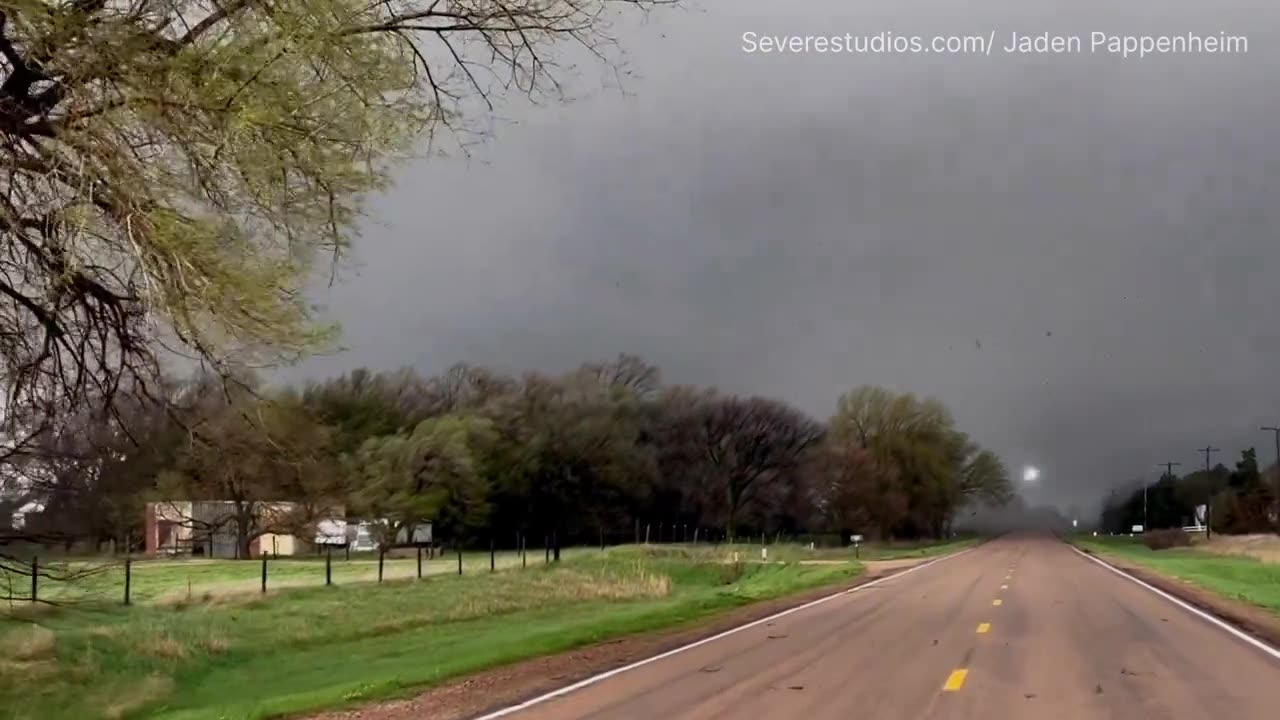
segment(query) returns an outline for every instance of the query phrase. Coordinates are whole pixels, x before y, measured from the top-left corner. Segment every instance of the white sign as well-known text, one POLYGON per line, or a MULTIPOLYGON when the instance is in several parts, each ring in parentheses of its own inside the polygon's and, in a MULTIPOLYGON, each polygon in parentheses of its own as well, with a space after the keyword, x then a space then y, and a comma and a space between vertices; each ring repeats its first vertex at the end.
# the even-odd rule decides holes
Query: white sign
POLYGON ((1132 526, 1131 531, 1133 533, 1142 533, 1144 530, 1144 526, 1140 524, 1136 524, 1132 526))
POLYGON ((1074 520, 1073 518, 1072 522, 1072 526, 1074 527, 1078 527, 1078 520, 1074 520))
POLYGON ((864 537, 860 534, 851 535, 851 542, 855 544, 860 544, 864 537))

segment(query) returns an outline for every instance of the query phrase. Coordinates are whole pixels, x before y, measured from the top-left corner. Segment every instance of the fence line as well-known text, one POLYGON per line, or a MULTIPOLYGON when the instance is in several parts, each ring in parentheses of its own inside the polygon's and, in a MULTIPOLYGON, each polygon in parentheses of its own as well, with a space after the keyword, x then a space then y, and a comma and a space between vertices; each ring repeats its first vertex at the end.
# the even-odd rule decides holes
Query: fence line
MULTIPOLYGON (((661 522, 643 524, 637 519, 633 529, 634 535, 644 539, 644 544, 705 544, 717 546, 729 540, 724 533, 713 533, 698 525, 661 522)), ((77 580, 61 580, 48 571, 58 563, 42 563, 37 555, 30 559, 30 601, 56 601, 69 596, 60 586, 83 582, 86 586, 105 585, 98 579, 107 573, 89 575, 77 580), (42 573, 51 584, 52 592, 39 582, 42 573)), ((296 570, 314 567, 311 560, 274 557, 262 555, 260 563, 257 591, 262 594, 268 593, 270 578, 278 577, 275 586, 280 588, 314 586, 310 583, 298 582, 307 576, 296 570)), ((126 556, 123 562, 123 593, 117 596, 125 606, 135 605, 138 600, 139 585, 134 577, 135 565, 134 558, 126 556)), ((526 532, 517 532, 515 547, 503 569, 528 569, 528 537, 526 532)), ((561 550, 555 534, 543 534, 544 565, 550 565, 561 550)), ((386 554, 393 549, 383 549, 377 552, 376 582, 381 583, 390 578, 403 579, 403 574, 388 575, 386 554)), ((324 546, 324 587, 335 586, 335 573, 332 546, 324 546)), ((600 532, 600 551, 619 545, 628 544, 631 534, 608 533, 600 532)), ((416 560, 409 578, 424 578, 424 547, 418 546, 413 557, 392 560, 416 560)), ((784 542, 784 534, 778 532, 771 538, 765 533, 740 540, 765 545, 784 542)), ((187 597, 193 596, 193 575, 208 560, 199 560, 186 570, 187 597)), ((496 535, 489 538, 489 573, 498 571, 496 535)), ((351 558, 350 548, 346 547, 344 568, 365 567, 372 559, 351 558)), ((786 540, 809 543, 811 537, 839 541, 839 536, 823 535, 785 536, 786 540)), ((455 548, 457 575, 464 575, 464 551, 459 543, 455 548)), ((241 579, 224 578, 212 585, 244 585, 251 581, 251 575, 241 579)), ((142 595, 145 599, 156 600, 171 596, 173 592, 153 591, 142 595)), ((436 545, 427 548, 428 559, 444 560, 444 553, 436 553, 436 545)), ((570 548, 575 554, 585 549, 581 546, 570 548)), ((101 590, 104 594, 114 583, 108 583, 101 590)), ((369 582, 358 578, 353 582, 369 582)), ((211 590, 205 589, 204 593, 207 597, 211 590)), ((239 564, 245 561, 227 561, 239 564)), ((404 566, 397 563, 398 570, 404 566)))

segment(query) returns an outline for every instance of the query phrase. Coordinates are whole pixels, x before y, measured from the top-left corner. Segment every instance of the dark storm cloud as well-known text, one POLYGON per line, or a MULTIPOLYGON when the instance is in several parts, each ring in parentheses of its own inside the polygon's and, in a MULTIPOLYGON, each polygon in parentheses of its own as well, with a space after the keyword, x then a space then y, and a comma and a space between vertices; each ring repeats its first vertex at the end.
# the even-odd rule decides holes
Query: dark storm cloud
POLYGON ((396 190, 374 203, 355 274, 320 299, 344 325, 347 352, 307 364, 306 375, 411 364, 430 372, 462 359, 509 369, 559 369, 626 350, 661 364, 669 380, 779 396, 826 417, 842 390, 867 382, 941 397, 976 438, 1001 452, 1013 467, 1032 462, 1045 468, 1035 499, 1088 504, 1110 483, 1154 471, 1156 461, 1198 462, 1194 449, 1212 441, 1229 463, 1244 445, 1257 444, 1268 461, 1272 443, 1255 428, 1280 420, 1275 368, 1280 357, 1280 257, 1279 144, 1271 137, 1280 104, 1271 86, 1277 13, 1257 4, 1083 3, 1025 2, 970 11, 941 0, 920 3, 715 1, 618 30, 635 71, 627 98, 608 92, 562 108, 506 108, 517 119, 468 162, 431 160, 406 170, 396 190), (742 53, 741 33, 983 33, 993 28, 1000 43, 1010 32, 1237 32, 1249 36, 1248 55, 1188 55, 1123 60, 1099 56, 753 56, 742 53))

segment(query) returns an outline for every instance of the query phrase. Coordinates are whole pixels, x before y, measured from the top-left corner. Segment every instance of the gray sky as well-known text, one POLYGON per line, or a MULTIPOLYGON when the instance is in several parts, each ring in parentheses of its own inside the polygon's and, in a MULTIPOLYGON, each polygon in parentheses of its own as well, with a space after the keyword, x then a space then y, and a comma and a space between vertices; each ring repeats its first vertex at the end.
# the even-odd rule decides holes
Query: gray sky
POLYGON ((662 366, 667 380, 780 397, 825 418, 843 390, 866 383, 939 396, 975 438, 1001 453, 1015 471, 1028 462, 1044 468, 1035 499, 1089 505, 1107 484, 1155 471, 1156 461, 1203 462, 1193 449, 1213 441, 1229 464, 1251 443, 1269 463, 1273 445, 1257 426, 1280 422, 1279 306, 1280 144, 1271 135, 1280 111, 1271 71, 1277 66, 1277 14, 1269 2, 1130 0, 1123 9, 1099 0, 988 2, 865 0, 702 0, 700 4, 616 28, 629 62, 628 95, 599 89, 594 69, 577 80, 577 102, 561 107, 507 103, 495 139, 463 158, 430 159, 407 167, 394 190, 373 203, 354 267, 337 287, 316 296, 344 326, 345 352, 311 361, 290 375, 325 376, 361 365, 384 369, 409 364, 431 373, 462 360, 504 368, 557 370, 629 350, 662 366), (1135 33, 1245 34, 1248 54, 1120 58, 1101 54, 1043 55, 751 55, 742 51, 742 33, 879 33, 966 34, 1059 33, 1135 33))

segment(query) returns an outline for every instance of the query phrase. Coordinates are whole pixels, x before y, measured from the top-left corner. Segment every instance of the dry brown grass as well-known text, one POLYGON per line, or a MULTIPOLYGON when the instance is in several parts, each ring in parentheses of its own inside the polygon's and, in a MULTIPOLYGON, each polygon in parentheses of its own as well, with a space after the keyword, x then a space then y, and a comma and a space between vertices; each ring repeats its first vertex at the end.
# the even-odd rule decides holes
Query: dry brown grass
POLYGON ((21 629, 12 631, 6 635, 0 643, 0 655, 4 655, 8 659, 21 662, 27 662, 50 659, 53 655, 56 648, 56 638, 53 632, 34 623, 21 629))
POLYGON ((224 654, 230 650, 230 642, 220 634, 212 633, 202 638, 201 643, 202 646, 209 654, 216 655, 224 654))
POLYGON ((0 642, 0 680, 7 682, 34 682, 48 677, 57 672, 57 664, 54 658, 56 649, 56 638, 53 632, 36 624, 9 631, 0 642))
POLYGON ((1197 547, 1216 554, 1244 556, 1254 558, 1266 563, 1273 563, 1280 564, 1280 536, 1267 534, 1253 534, 1251 535, 1216 535, 1206 543, 1199 543, 1197 547))
POLYGON ((154 657, 168 659, 179 659, 185 657, 187 653, 186 647, 182 643, 166 634, 145 635, 133 643, 133 647, 139 652, 154 657))
POLYGON ((159 675, 149 675, 139 682, 120 689, 120 691, 104 699, 101 704, 103 716, 109 720, 119 720, 135 710, 163 698, 171 692, 174 684, 170 677, 159 675))
POLYGON ((667 575, 650 571, 642 562, 638 562, 626 572, 571 570, 567 569, 526 575, 518 583, 492 591, 464 596, 455 603, 443 608, 428 607, 423 614, 400 615, 385 618, 366 628, 369 634, 386 634, 400 631, 429 622, 465 620, 531 609, 547 604, 581 601, 613 601, 661 598, 669 595, 673 586, 667 575))

